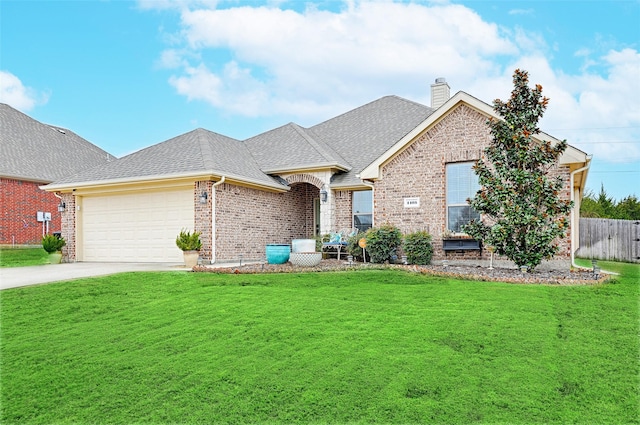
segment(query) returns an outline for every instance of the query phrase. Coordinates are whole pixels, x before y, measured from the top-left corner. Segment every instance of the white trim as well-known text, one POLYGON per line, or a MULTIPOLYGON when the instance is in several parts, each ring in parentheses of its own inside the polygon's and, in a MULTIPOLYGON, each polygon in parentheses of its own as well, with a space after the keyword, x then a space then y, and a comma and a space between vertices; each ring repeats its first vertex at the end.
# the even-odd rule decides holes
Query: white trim
MULTIPOLYGON (((457 93, 421 123, 368 166, 362 170, 359 176, 362 179, 375 180, 380 179, 382 166, 412 143, 421 134, 444 117, 452 110, 460 104, 465 104, 490 118, 501 119, 495 112, 490 105, 464 92, 461 91, 457 93)), ((564 165, 572 163, 582 163, 586 162, 587 154, 568 144, 567 148, 560 158, 559 164, 564 165)), ((555 144, 561 141, 543 132, 534 137, 542 141, 549 141, 555 144)))
POLYGON ((284 192, 290 190, 290 188, 276 183, 270 183, 258 180, 235 175, 221 174, 211 171, 210 173, 199 171, 192 173, 178 173, 163 175, 140 176, 101 180, 70 183, 51 184, 40 186, 40 189, 47 191, 68 191, 87 188, 90 189, 98 189, 102 193, 102 188, 110 186, 120 186, 124 187, 139 184, 157 184, 162 182, 207 180, 217 178, 222 178, 223 175, 241 185, 244 184, 252 186, 284 192))
MULTIPOLYGON (((570 250, 571 266, 577 268, 581 267, 575 264, 575 240, 580 237, 576 233, 579 229, 579 214, 576 216, 576 208, 579 212, 580 202, 576 206, 575 200, 574 177, 577 173, 582 172, 588 173, 590 166, 591 160, 590 156, 583 167, 573 171, 570 174, 570 199, 574 204, 570 213, 570 229, 571 233, 570 240, 570 250)), ((577 191, 579 191, 581 186, 579 186, 577 191)))

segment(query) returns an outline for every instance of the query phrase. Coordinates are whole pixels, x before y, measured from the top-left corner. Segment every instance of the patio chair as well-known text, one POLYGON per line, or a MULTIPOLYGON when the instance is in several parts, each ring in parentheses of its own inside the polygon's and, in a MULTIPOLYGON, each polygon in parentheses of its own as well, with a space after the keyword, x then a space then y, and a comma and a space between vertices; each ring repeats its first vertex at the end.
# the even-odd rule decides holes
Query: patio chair
POLYGON ((348 237, 352 236, 357 234, 357 230, 353 230, 349 231, 342 230, 337 232, 331 232, 327 240, 323 240, 322 245, 322 249, 323 253, 328 252, 327 249, 335 249, 337 252, 337 259, 340 260, 341 254, 342 249, 347 247, 348 241, 348 237))

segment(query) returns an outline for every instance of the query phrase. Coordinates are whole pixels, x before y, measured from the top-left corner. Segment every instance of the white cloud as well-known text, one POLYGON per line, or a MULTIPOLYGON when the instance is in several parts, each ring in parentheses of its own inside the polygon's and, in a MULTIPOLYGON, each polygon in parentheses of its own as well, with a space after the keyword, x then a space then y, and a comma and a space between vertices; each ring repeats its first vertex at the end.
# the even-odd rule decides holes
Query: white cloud
POLYGON ((576 50, 575 57, 584 59, 584 66, 571 74, 552 67, 551 47, 540 33, 531 33, 519 27, 505 28, 484 20, 469 7, 445 3, 371 2, 349 1, 339 4, 340 10, 324 10, 311 6, 302 11, 279 9, 278 0, 262 7, 250 6, 220 8, 199 6, 200 2, 184 0, 165 4, 181 10, 181 30, 159 60, 161 66, 173 70, 170 82, 178 92, 191 100, 201 100, 230 113, 248 116, 285 115, 305 125, 312 124, 384 95, 394 93, 429 105, 429 86, 436 77, 446 77, 454 93, 463 90, 489 103, 496 98, 507 99, 512 89, 512 72, 517 67, 528 70, 532 84, 540 83, 551 101, 541 128, 606 161, 638 161, 640 157, 640 56, 635 49, 612 50, 600 58, 590 49, 576 50))
POLYGON ((457 5, 426 6, 410 3, 370 2, 349 2, 338 12, 308 8, 302 12, 271 7, 234 7, 226 9, 195 9, 182 11, 182 35, 188 51, 210 57, 220 51, 232 51, 232 59, 199 61, 182 54, 178 56, 174 47, 163 54, 162 63, 175 65, 185 60, 180 72, 171 78, 171 83, 191 99, 201 99, 217 106, 230 104, 237 113, 272 115, 288 114, 305 118, 332 110, 336 113, 386 94, 397 94, 428 102, 430 85, 435 77, 446 76, 449 80, 464 81, 498 71, 493 59, 497 56, 515 54, 519 50, 507 37, 502 35, 497 25, 485 22, 473 10, 457 5), (219 83, 205 88, 200 85, 204 70, 219 83), (242 77, 229 71, 235 67, 243 70, 242 77), (251 103, 241 106, 243 100, 251 103))
POLYGON ((17 109, 24 111, 28 111, 37 105, 47 103, 50 94, 44 92, 38 93, 35 89, 25 86, 18 77, 7 71, 0 70, 0 102, 8 104, 17 109))
POLYGON ((496 96, 504 100, 509 97, 512 85, 510 74, 516 68, 526 69, 529 73, 531 85, 539 83, 543 86, 543 94, 551 99, 540 128, 558 138, 567 139, 569 143, 590 154, 604 161, 618 163, 628 163, 640 160, 640 53, 632 48, 618 51, 613 50, 597 60, 597 67, 605 69, 601 75, 582 69, 579 74, 569 74, 553 69, 544 56, 536 55, 521 57, 505 68, 504 74, 496 77, 485 77, 470 86, 469 92, 486 101, 492 101, 496 96))

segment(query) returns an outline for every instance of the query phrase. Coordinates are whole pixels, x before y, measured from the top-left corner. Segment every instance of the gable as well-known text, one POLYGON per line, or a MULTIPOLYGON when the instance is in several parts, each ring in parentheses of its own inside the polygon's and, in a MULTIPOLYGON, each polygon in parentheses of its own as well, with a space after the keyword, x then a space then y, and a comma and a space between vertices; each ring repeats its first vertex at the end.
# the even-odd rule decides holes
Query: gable
MULTIPOLYGON (((490 133, 486 122, 489 118, 500 119, 495 113, 491 106, 463 92, 458 93, 368 166, 360 174, 360 178, 364 180, 376 180, 382 178, 382 168, 418 140, 426 136, 433 139, 443 138, 445 133, 448 146, 447 151, 450 157, 444 159, 448 162, 479 159, 483 148, 490 142, 490 133), (484 141, 479 146, 476 142, 480 140, 484 141), (457 157, 461 159, 453 159, 457 157)), ((586 164, 588 159, 585 153, 569 145, 559 160, 560 165, 581 164, 586 164)), ((540 140, 556 143, 560 141, 545 133, 541 133, 536 137, 540 140)))

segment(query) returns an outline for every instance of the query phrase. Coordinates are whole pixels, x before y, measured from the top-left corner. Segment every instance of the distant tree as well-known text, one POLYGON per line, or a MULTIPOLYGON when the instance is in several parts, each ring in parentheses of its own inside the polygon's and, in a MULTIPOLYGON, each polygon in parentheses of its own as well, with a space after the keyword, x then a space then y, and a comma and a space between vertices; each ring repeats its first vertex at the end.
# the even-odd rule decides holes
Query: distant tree
POLYGON ((601 189, 599 194, 597 198, 597 202, 599 206, 600 210, 601 217, 614 218, 615 212, 615 203, 614 199, 607 194, 604 188, 603 184, 601 184, 601 189))
POLYGON ((619 219, 634 220, 640 220, 640 202, 635 195, 631 195, 626 197, 615 205, 615 218, 619 219))
POLYGON ((592 191, 587 191, 584 195, 580 207, 580 216, 586 218, 602 218, 602 209, 595 196, 592 191))
POLYGON ((635 195, 631 195, 624 198, 619 202, 616 203, 613 198, 608 195, 602 185, 597 197, 589 190, 583 197, 580 209, 580 216, 586 218, 606 218, 615 219, 640 220, 640 202, 635 195))
POLYGON ((490 119, 488 123, 493 139, 489 147, 485 148, 483 159, 479 160, 474 169, 479 178, 481 188, 469 204, 487 218, 487 222, 475 221, 464 227, 463 231, 495 248, 495 252, 508 258, 520 266, 526 266, 530 272, 545 259, 552 258, 558 251, 557 239, 566 236, 568 228, 568 216, 573 203, 558 196, 564 184, 561 178, 551 178, 548 174, 566 148, 566 140, 554 144, 532 138, 540 132, 537 125, 547 107, 548 98, 542 96, 542 88, 539 84, 532 89, 528 87, 528 75, 527 71, 516 69, 513 78, 514 88, 508 101, 494 100, 494 111, 503 119, 499 120, 490 119))

